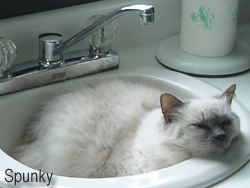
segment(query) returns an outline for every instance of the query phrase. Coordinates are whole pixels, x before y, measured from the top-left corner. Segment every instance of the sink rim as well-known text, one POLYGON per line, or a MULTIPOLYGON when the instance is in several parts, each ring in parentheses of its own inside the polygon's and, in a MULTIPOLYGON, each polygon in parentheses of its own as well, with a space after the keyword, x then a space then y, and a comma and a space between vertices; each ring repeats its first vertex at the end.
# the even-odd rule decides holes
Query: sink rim
MULTIPOLYGON (((250 118, 248 110, 235 98, 232 104, 233 109, 238 111, 239 110, 241 114, 239 115, 241 120, 241 129, 242 133, 239 140, 244 144, 240 147, 235 147, 223 156, 219 157, 215 160, 207 158, 193 158, 173 166, 163 169, 141 174, 130 176, 115 178, 94 179, 65 177, 53 175, 53 180, 56 186, 78 186, 83 183, 86 185, 93 187, 113 187, 122 186, 127 187, 132 185, 137 186, 158 186, 183 187, 183 183, 187 187, 208 186, 222 180, 236 171, 248 161, 250 157, 250 150, 247 146, 250 142, 250 138, 248 138, 246 133, 250 133, 250 128, 248 128, 246 122, 250 122, 250 118), (191 167, 192 171, 192 176, 189 170, 191 168, 183 168, 186 167, 191 167), (208 177, 209 172, 212 172, 210 177, 208 177)), ((217 88, 200 80, 191 77, 183 74, 171 71, 147 67, 133 66, 124 70, 113 70, 112 75, 125 76, 139 76, 146 77, 150 79, 157 79, 161 81, 166 81, 175 84, 179 87, 192 92, 198 89, 197 94, 201 97, 209 96, 220 93, 222 91, 217 88)), ((7 155, 0 148, 0 159, 5 159, 0 161, 0 175, 4 173, 5 169, 15 165, 23 171, 26 172, 34 172, 35 170, 20 163, 7 155)), ((98 77, 107 76, 111 75, 109 72, 93 76, 94 79, 98 77)), ((4 178, 0 178, 0 183, 5 183, 4 178)), ((85 79, 86 77, 77 79, 80 81, 85 79)), ((26 93, 30 91, 23 91, 26 93)))

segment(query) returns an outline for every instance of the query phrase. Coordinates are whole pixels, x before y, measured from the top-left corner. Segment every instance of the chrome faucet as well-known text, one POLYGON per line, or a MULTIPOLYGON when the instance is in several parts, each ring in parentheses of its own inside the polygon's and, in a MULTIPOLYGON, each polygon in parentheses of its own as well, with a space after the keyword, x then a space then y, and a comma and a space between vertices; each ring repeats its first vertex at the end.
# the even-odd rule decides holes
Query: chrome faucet
POLYGON ((119 9, 115 11, 110 13, 104 17, 100 19, 85 29, 74 36, 70 39, 65 42, 60 46, 55 49, 54 53, 57 54, 61 53, 72 46, 76 43, 85 38, 95 31, 101 28, 105 25, 111 21, 115 19, 119 16, 128 12, 134 12, 140 15, 141 23, 144 25, 148 24, 152 24, 154 21, 154 10, 153 6, 149 5, 130 5, 132 6, 127 6, 119 9))
POLYGON ((149 5, 133 5, 129 6, 123 7, 110 13, 97 21, 71 38, 65 42, 63 43, 62 44, 62 39, 60 34, 44 34, 40 35, 40 59, 41 65, 47 67, 52 64, 52 65, 59 64, 62 62, 62 52, 66 50, 81 40, 87 37, 91 34, 97 30, 102 28, 105 25, 119 16, 128 12, 133 12, 139 14, 141 22, 141 23, 145 25, 154 23, 154 10, 153 6, 149 5))
POLYGON ((119 67, 119 58, 118 53, 109 48, 105 48, 100 45, 97 47, 90 45, 90 50, 83 50, 67 53, 62 53, 66 50, 81 40, 101 29, 102 36, 105 36, 105 25, 111 22, 122 14, 131 12, 139 14, 140 18, 142 24, 147 25, 154 22, 154 7, 150 5, 145 5, 133 5, 120 8, 104 16, 99 19, 65 42, 62 42, 62 35, 57 33, 47 33, 39 35, 39 60, 35 60, 28 62, 18 64, 13 66, 7 70, 8 76, 0 78, 0 95, 40 86, 78 77, 99 72, 117 68, 119 67))

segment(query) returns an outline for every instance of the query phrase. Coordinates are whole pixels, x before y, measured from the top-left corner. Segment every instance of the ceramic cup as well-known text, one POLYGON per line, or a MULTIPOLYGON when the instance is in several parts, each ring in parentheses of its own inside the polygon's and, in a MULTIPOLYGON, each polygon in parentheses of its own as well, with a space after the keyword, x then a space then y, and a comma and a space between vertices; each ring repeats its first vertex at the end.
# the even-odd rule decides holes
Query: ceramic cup
POLYGON ((226 56, 234 49, 236 36, 236 32, 238 12, 238 0, 182 0, 182 18, 181 27, 180 46, 182 50, 190 54, 195 55, 209 57, 213 57, 226 56))

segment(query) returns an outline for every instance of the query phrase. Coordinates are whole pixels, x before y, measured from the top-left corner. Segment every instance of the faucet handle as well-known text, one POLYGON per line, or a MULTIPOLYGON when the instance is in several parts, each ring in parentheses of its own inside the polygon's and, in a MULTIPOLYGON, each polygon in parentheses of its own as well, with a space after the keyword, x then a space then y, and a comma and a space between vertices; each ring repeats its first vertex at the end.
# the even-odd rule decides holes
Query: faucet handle
POLYGON ((57 65, 61 63, 62 61, 62 54, 60 53, 56 54, 55 55, 54 50, 62 45, 62 35, 57 33, 45 33, 40 35, 39 36, 39 61, 41 66, 45 68, 49 68, 57 65))
MULTIPOLYGON (((88 36, 88 40, 90 48, 90 55, 95 55, 93 56, 99 55, 104 55, 108 53, 111 49, 112 42, 111 42, 113 37, 116 36, 117 32, 117 23, 114 21, 111 22, 105 25, 100 29, 99 29, 88 36)), ((103 15, 95 15, 88 18, 86 24, 86 28, 99 20, 105 16, 103 15)))
POLYGON ((10 69, 16 57, 16 48, 15 44, 11 41, 3 37, 0 37, 0 77, 4 77, 3 78, 10 76, 7 74, 9 74, 8 70, 10 69))

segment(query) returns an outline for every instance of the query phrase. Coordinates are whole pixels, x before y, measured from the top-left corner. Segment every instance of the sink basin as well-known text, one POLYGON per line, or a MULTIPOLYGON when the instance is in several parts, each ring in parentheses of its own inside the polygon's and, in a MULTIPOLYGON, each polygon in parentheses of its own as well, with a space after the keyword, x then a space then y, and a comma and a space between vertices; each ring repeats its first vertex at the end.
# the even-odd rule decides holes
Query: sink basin
MULTIPOLYGON (((140 79, 145 80, 150 83, 157 84, 166 89, 166 91, 175 95, 182 100, 194 98, 202 98, 223 92, 212 86, 201 81, 185 75, 170 71, 146 67, 134 66, 121 70, 115 70, 111 72, 103 73, 60 83, 46 86, 0 97, 0 114, 1 118, 0 131, 0 186, 10 185, 4 180, 5 174, 5 170, 9 168, 17 172, 34 172, 35 170, 23 165, 7 155, 10 149, 21 136, 25 128, 32 116, 38 112, 43 103, 51 99, 56 95, 72 84, 79 85, 83 82, 93 83, 99 78, 103 79, 119 77, 125 77, 128 79, 140 79)), ((231 148, 225 155, 214 158, 193 158, 173 166, 163 169, 142 174, 116 178, 91 179, 85 178, 72 178, 53 175, 52 185, 63 187, 76 187, 80 185, 87 187, 142 187, 203 187, 211 185, 222 180, 236 171, 246 163, 250 157, 250 125, 250 117, 249 113, 243 105, 234 98, 232 105, 233 110, 237 113, 241 121, 241 134, 234 142, 231 148)))

